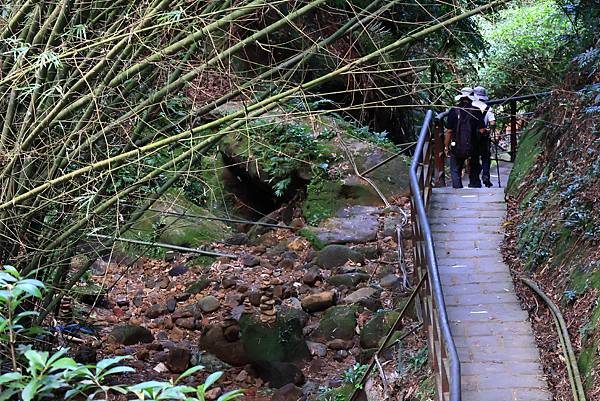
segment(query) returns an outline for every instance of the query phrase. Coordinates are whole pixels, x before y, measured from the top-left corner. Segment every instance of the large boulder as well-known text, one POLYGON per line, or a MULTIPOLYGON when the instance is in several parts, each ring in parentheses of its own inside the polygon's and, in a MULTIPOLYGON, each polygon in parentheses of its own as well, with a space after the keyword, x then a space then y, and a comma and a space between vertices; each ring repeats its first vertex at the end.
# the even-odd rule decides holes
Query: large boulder
MULTIPOLYGON (((152 210, 146 211, 130 230, 125 233, 124 237, 142 240, 150 240, 179 246, 196 247, 213 242, 222 241, 230 235, 230 230, 224 223, 193 216, 213 216, 206 210, 196 205, 178 194, 170 193, 163 196, 152 205, 152 210)), ((123 248, 129 253, 136 253, 138 247, 128 245, 123 248)))
POLYGON ((317 256, 316 263, 321 267, 327 269, 332 269, 343 265, 349 261, 356 263, 364 263, 364 257, 361 253, 343 245, 328 245, 320 251, 317 256))
POLYGON ((317 247, 323 247, 331 244, 364 243, 376 240, 379 227, 379 214, 382 210, 380 208, 356 205, 341 209, 336 212, 337 217, 331 217, 320 223, 319 227, 307 227, 302 230, 302 234, 311 240, 317 247))
POLYGON ((351 340, 355 333, 355 328, 357 320, 356 314, 359 309, 357 306, 334 306, 325 311, 319 323, 319 326, 316 333, 318 337, 328 340, 338 339, 347 340, 351 340))
POLYGON ((294 362, 309 358, 310 354, 303 333, 303 327, 304 323, 298 314, 287 311, 280 311, 274 323, 270 324, 263 323, 258 316, 247 314, 242 315, 239 322, 241 330, 241 341, 250 362, 294 362))

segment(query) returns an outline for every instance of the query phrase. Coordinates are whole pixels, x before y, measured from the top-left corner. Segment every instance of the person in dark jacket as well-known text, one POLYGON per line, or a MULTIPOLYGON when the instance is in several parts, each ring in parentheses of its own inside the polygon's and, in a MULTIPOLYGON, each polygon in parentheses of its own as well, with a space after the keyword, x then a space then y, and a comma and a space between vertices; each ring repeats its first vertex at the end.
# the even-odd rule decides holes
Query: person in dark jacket
POLYGON ((481 188, 479 155, 478 150, 479 136, 485 132, 483 117, 481 110, 472 104, 476 99, 472 88, 466 88, 462 89, 460 94, 456 96, 457 106, 451 109, 448 114, 446 121, 445 144, 445 153, 449 155, 452 181, 453 188, 462 188, 462 171, 467 159, 471 158, 471 168, 469 174, 469 188, 481 188))
POLYGON ((493 186, 490 179, 491 153, 491 141, 490 134, 494 131, 496 123, 495 116, 492 107, 484 103, 489 100, 486 89, 481 86, 474 87, 474 94, 477 100, 473 102, 474 106, 480 109, 483 114, 484 125, 486 129, 484 134, 480 136, 479 154, 480 153, 482 167, 481 176, 483 183, 487 188, 493 186))

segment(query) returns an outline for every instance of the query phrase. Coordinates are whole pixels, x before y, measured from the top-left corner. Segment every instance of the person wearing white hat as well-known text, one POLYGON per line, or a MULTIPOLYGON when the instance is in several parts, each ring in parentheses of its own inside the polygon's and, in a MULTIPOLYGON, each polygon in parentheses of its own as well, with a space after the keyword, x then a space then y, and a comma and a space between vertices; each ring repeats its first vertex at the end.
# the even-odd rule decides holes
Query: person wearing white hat
POLYGON ((472 104, 476 99, 473 89, 465 86, 455 98, 458 103, 456 107, 452 108, 448 113, 446 120, 445 145, 445 152, 450 158, 450 163, 452 182, 453 188, 462 188, 462 171, 466 161, 471 157, 471 168, 469 174, 469 187, 474 188, 481 188, 481 182, 479 176, 480 170, 478 148, 478 136, 484 131, 483 112, 472 104))
POLYGON ((492 185, 490 178, 491 154, 490 146, 491 147, 490 131, 492 131, 496 124, 495 116, 492 108, 484 102, 489 100, 486 89, 481 86, 474 87, 474 94, 476 99, 473 103, 474 106, 480 109, 483 114, 483 119, 486 130, 484 134, 480 136, 479 147, 479 151, 481 158, 481 177, 483 184, 487 187, 491 187, 492 185))

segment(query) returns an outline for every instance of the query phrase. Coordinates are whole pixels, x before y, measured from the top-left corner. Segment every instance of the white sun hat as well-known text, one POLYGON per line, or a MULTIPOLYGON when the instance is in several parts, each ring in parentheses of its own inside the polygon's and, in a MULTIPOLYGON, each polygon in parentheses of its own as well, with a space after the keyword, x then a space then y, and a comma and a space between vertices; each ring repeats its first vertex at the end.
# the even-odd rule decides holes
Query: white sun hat
POLYGON ((462 98, 466 97, 473 101, 477 99, 476 98, 474 95, 474 91, 473 88, 469 87, 465 87, 461 89, 460 94, 455 97, 456 102, 462 98))
POLYGON ((487 97, 487 92, 485 88, 481 86, 478 86, 474 88, 474 93, 476 97, 480 100, 485 101, 489 100, 488 95, 487 97))

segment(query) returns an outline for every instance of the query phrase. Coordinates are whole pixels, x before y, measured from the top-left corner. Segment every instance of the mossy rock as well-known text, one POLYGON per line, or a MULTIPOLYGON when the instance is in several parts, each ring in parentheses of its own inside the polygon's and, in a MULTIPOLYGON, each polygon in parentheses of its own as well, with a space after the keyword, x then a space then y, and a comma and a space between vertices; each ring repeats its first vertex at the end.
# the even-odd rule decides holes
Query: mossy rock
POLYGON ((316 264, 325 269, 332 269, 344 265, 346 262, 351 261, 357 263, 364 263, 364 256, 359 252, 344 245, 333 244, 327 246, 320 251, 317 256, 316 264))
POLYGON ((196 281, 189 283, 188 284, 186 288, 186 292, 190 294, 195 294, 199 293, 210 286, 211 282, 207 277, 203 277, 196 281))
POLYGON ((362 348, 365 349, 376 348, 380 346, 380 341, 382 341, 392 328, 399 316, 399 313, 395 311, 380 311, 368 321, 362 329, 360 335, 360 343, 362 348))
POLYGON ((153 335, 149 330, 144 327, 136 325, 122 325, 114 327, 108 337, 110 341, 120 344, 125 345, 131 345, 141 343, 151 343, 154 339, 153 335))
POLYGON ((356 322, 357 322, 356 313, 360 310, 359 306, 354 305, 350 306, 333 306, 326 310, 321 318, 317 332, 318 336, 327 340, 339 339, 346 340, 350 340, 354 337, 356 322))
MULTIPOLYGON (((169 193, 154 203, 151 210, 146 211, 130 230, 125 233, 123 237, 152 242, 159 242, 174 245, 194 248, 214 242, 220 242, 230 235, 230 229, 223 223, 192 216, 213 216, 208 211, 194 204, 180 195, 169 193), (179 215, 169 215, 161 212, 174 213, 179 215), (181 214, 190 216, 179 216, 181 214)), ((156 257, 164 257, 164 249, 146 247, 141 245, 124 244, 121 249, 127 254, 132 255, 143 254, 156 257)))
POLYGON ((268 324, 262 323, 256 315, 245 314, 240 318, 241 340, 248 357, 251 362, 294 362, 311 357, 304 338, 303 329, 303 323, 298 315, 282 311, 278 313, 277 320, 272 324, 268 324))
POLYGON ((75 298, 86 304, 90 305, 99 304, 103 303, 106 299, 107 293, 107 288, 93 282, 86 282, 85 285, 80 285, 73 287, 72 291, 71 291, 75 298))
POLYGON ((305 218, 309 225, 315 226, 327 218, 334 216, 336 211, 344 206, 340 196, 342 185, 342 181, 327 181, 320 180, 311 182, 307 189, 307 197, 303 205, 302 211, 305 218))

